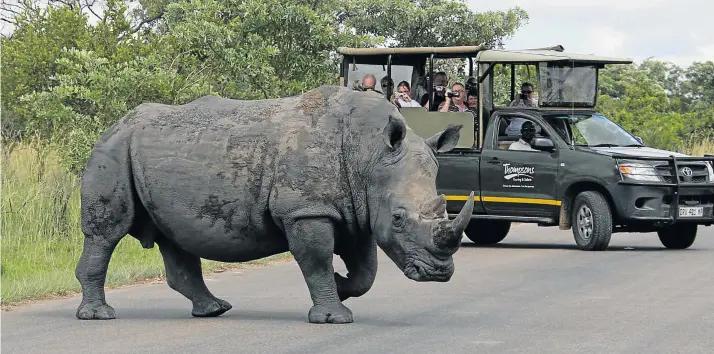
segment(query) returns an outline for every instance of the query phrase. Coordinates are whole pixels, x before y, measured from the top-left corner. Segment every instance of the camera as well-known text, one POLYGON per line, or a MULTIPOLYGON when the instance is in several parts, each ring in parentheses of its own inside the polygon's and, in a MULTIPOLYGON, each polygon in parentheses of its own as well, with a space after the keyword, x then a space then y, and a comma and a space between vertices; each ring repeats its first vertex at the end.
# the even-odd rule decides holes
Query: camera
POLYGON ((357 91, 371 91, 374 90, 370 87, 364 86, 361 84, 357 84, 354 89, 357 91))
POLYGON ((436 96, 440 97, 444 97, 447 89, 445 86, 435 86, 437 85, 433 86, 434 94, 436 96))
POLYGON ((477 79, 474 77, 470 77, 466 82, 465 84, 465 88, 468 96, 477 96, 478 94, 478 86, 477 79))
POLYGON ((447 95, 449 98, 458 97, 461 95, 458 93, 452 92, 448 92, 447 95))

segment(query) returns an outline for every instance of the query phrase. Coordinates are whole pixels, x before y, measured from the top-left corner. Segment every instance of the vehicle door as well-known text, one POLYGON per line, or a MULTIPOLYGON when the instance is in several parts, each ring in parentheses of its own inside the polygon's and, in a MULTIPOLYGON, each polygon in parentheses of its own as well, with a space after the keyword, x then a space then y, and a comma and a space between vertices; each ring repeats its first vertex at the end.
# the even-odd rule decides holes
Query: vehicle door
POLYGON ((535 150, 531 151, 509 149, 512 143, 517 143, 521 136, 520 127, 524 121, 531 121, 536 129, 536 138, 540 137, 552 139, 555 144, 556 140, 542 124, 531 116, 520 113, 499 112, 496 121, 496 127, 489 131, 491 139, 487 139, 481 154, 481 180, 482 204, 487 214, 519 216, 558 216, 560 201, 556 200, 557 194, 557 179, 559 163, 557 145, 552 152, 535 150))
POLYGON ((445 195, 447 200, 447 213, 452 214, 459 214, 470 193, 474 191, 474 204, 473 213, 484 213, 479 200, 479 174, 480 152, 478 148, 474 146, 476 133, 473 113, 467 112, 428 112, 422 108, 403 107, 400 111, 409 124, 410 129, 420 136, 428 138, 434 134, 441 131, 450 124, 461 125, 460 138, 455 148, 451 151, 436 154, 439 167, 436 180, 437 193, 445 195))
POLYGON ((445 195, 447 200, 447 210, 449 214, 454 214, 459 212, 465 203, 470 193, 474 191, 474 203, 473 214, 484 213, 483 207, 479 200, 480 195, 479 176, 479 171, 480 153, 476 148, 471 150, 454 151, 436 154, 439 164, 439 170, 436 181, 437 193, 445 195))

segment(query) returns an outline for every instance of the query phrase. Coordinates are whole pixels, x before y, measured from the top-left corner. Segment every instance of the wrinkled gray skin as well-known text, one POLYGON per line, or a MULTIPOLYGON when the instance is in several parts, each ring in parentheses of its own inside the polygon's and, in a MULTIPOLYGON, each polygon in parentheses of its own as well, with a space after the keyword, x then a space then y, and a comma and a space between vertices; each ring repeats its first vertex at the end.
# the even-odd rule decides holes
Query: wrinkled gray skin
POLYGON ((456 220, 446 218, 444 195, 437 196, 435 182, 437 171, 436 151, 450 151, 458 141, 461 126, 452 126, 424 141, 407 128, 398 110, 376 93, 352 91, 346 88, 325 86, 295 97, 255 101, 240 101, 207 96, 178 107, 145 102, 104 133, 94 149, 83 176, 81 194, 84 249, 75 271, 84 295, 76 314, 79 319, 113 319, 116 311, 105 302, 104 284, 108 263, 116 245, 127 233, 138 239, 146 249, 157 243, 164 260, 169 286, 193 302, 192 316, 218 316, 231 308, 230 304, 216 297, 205 287, 199 258, 228 262, 245 262, 290 250, 300 267, 314 304, 307 315, 310 323, 352 323, 352 312, 340 301, 365 294, 373 284, 377 269, 377 244, 409 278, 418 281, 448 281, 455 270, 451 255, 457 250, 473 207, 473 193, 456 220), (333 272, 332 254, 341 256, 348 270, 346 277, 333 272))

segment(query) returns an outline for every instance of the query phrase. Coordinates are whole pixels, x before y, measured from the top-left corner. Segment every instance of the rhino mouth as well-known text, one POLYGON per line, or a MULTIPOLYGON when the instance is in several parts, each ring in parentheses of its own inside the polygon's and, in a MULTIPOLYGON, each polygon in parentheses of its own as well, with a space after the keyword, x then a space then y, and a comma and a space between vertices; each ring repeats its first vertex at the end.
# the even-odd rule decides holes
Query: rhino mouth
POLYGON ((420 282, 429 282, 433 281, 440 282, 448 282, 454 273, 454 264, 451 258, 442 259, 432 255, 428 258, 416 257, 408 257, 404 270, 405 277, 420 282))

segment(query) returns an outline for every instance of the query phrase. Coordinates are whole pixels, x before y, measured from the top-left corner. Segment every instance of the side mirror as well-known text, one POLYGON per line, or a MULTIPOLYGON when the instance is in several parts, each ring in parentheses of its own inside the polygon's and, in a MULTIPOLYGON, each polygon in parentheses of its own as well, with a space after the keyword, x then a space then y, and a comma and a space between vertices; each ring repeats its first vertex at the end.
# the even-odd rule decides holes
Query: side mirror
POLYGON ((532 148, 536 149, 536 150, 552 152, 555 148, 555 146, 552 140, 548 138, 544 138, 540 137, 542 138, 534 138, 533 142, 531 144, 532 148))
POLYGON ((644 143, 641 137, 637 136, 635 136, 635 138, 640 144, 644 145, 644 143))

